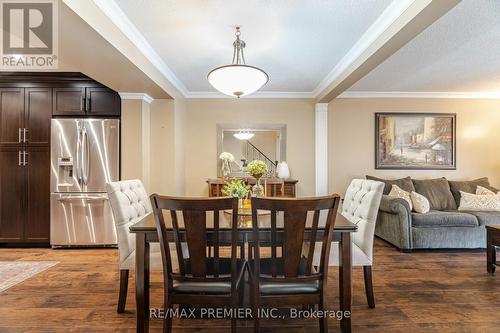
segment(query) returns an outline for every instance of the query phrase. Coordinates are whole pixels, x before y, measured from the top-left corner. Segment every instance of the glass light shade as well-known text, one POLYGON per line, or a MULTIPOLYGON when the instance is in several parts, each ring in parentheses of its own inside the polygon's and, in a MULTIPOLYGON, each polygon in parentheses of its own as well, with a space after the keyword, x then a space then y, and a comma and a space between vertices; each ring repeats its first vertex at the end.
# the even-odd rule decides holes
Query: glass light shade
POLYGON ((248 132, 239 132, 232 135, 239 140, 247 140, 251 139, 254 135, 254 133, 248 132))
POLYGON ((230 96, 234 96, 239 97, 251 94, 259 89, 268 82, 268 75, 263 71, 256 67, 238 64, 234 64, 216 68, 208 73, 208 80, 211 85, 220 92, 230 96))

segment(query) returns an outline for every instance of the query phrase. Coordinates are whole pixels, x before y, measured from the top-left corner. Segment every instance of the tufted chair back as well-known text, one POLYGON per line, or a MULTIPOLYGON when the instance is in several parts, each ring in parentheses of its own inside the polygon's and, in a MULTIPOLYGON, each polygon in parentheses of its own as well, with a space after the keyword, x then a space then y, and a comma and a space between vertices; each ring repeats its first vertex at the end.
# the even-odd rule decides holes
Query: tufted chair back
POLYGON ((352 234, 353 243, 357 245, 367 256, 371 261, 373 257, 373 248, 374 234, 377 215, 384 187, 384 183, 372 180, 358 179, 353 179, 350 184, 346 192, 342 208, 342 215, 350 221, 358 226, 358 231, 352 234))
POLYGON ((106 183, 106 188, 108 195, 114 218, 118 242, 119 255, 120 265, 124 262, 135 249, 135 235, 129 232, 129 227, 143 218, 143 217, 152 212, 152 209, 149 198, 143 185, 140 180, 130 180, 106 183))

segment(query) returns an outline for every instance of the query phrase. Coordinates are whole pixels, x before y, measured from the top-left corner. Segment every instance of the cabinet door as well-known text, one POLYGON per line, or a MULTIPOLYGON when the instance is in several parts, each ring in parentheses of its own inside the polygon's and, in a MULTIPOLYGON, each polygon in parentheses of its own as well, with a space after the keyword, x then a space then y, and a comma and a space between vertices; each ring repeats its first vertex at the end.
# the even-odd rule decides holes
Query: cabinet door
POLYGON ((85 113, 84 109, 85 97, 85 88, 53 88, 53 108, 52 115, 83 116, 85 113))
POLYGON ((25 151, 27 152, 26 161, 26 184, 27 189, 26 194, 26 213, 24 237, 26 242, 48 243, 50 235, 50 169, 50 152, 48 147, 30 147, 25 151))
POLYGON ((21 164, 22 159, 19 153, 23 151, 15 147, 0 147, 0 242, 8 242, 17 243, 23 241, 24 213, 24 204, 25 184, 24 180, 25 168, 21 164))
POLYGON ((114 91, 110 89, 104 88, 86 88, 87 96, 87 107, 86 109, 89 115, 97 115, 116 116, 120 116, 121 104, 121 100, 118 94, 114 91))
MULTIPOLYGON (((26 88, 25 95, 25 103, 26 107, 25 112, 25 124, 26 132, 25 137, 27 143, 35 145, 48 145, 50 140, 50 126, 52 110, 52 88, 26 88)), ((24 132, 23 134, 23 140, 24 138, 24 132)))
POLYGON ((13 144, 18 145, 21 140, 21 131, 23 127, 24 103, 24 88, 0 88, 0 144, 13 144))

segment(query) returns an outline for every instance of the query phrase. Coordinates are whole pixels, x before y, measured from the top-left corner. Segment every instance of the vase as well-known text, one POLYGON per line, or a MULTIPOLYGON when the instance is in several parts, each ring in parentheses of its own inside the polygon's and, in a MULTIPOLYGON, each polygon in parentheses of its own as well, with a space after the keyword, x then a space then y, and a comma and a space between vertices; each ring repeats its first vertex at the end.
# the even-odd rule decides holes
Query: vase
POLYGON ((231 169, 229 164, 229 160, 223 160, 222 167, 222 174, 224 178, 228 179, 231 172, 231 169))
POLYGON ((261 179, 259 178, 258 177, 257 182, 252 188, 252 196, 255 197, 260 197, 264 196, 264 189, 262 185, 261 184, 261 179))

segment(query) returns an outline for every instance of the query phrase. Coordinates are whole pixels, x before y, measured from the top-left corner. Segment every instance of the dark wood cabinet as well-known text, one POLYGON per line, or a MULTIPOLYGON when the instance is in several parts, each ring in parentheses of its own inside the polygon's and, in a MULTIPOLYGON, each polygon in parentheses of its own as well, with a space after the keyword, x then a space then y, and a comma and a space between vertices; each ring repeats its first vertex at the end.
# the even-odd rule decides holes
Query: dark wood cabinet
POLYGON ((24 88, 0 88, 0 111, 0 144, 4 145, 7 144, 16 145, 22 142, 22 131, 24 123, 24 88))
POLYGON ((53 102, 52 115, 57 116, 120 116, 121 110, 121 100, 118 93, 108 88, 102 87, 83 87, 79 88, 54 88, 53 96, 53 102))
POLYGON ((50 128, 52 105, 52 88, 26 88, 25 93, 25 105, 24 124, 23 141, 31 145, 48 145, 50 141, 50 128))
POLYGON ((50 126, 52 111, 53 88, 25 88, 0 88, 0 120, 2 124, 0 130, 0 243, 49 243, 50 226, 50 126))
POLYGON ((110 89, 106 88, 87 88, 86 91, 86 110, 89 115, 102 115, 111 116, 115 115, 119 117, 121 108, 121 100, 118 94, 114 91, 110 89))
POLYGON ((49 243, 50 237, 50 177, 46 176, 50 173, 50 149, 47 147, 29 147, 26 151, 25 180, 26 184, 26 211, 24 238, 25 242, 49 243))
POLYGON ((80 116, 84 114, 85 110, 85 88, 79 87, 70 88, 53 88, 53 108, 52 113, 53 115, 68 116, 80 116))
POLYGON ((0 147, 0 238, 0 242, 7 243, 15 243, 22 242, 24 237, 24 204, 25 200, 24 179, 25 170, 22 166, 22 151, 15 147, 0 147))

